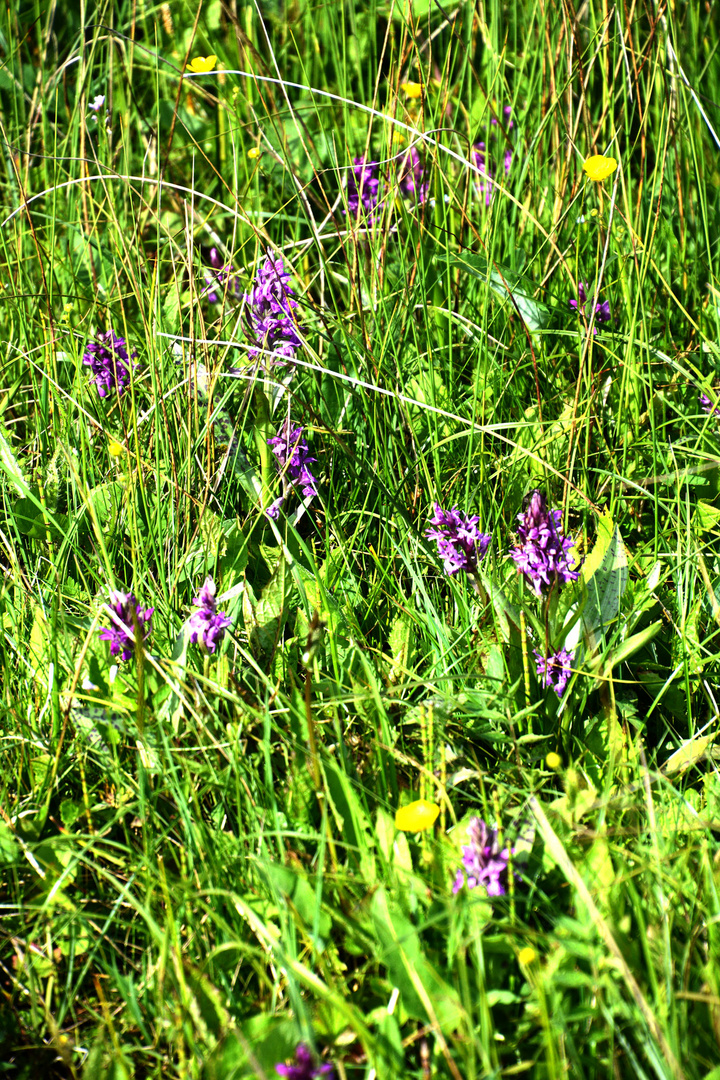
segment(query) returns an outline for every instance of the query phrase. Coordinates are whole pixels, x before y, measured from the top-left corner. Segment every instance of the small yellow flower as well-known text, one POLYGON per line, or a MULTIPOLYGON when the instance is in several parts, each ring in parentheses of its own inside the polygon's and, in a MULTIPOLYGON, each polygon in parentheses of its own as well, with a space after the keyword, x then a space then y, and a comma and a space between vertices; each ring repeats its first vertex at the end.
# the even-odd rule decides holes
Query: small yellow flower
POLYGON ((424 799, 421 799, 410 803, 398 809, 395 816, 395 826, 399 831, 416 832, 423 831, 432 827, 440 812, 440 807, 424 799))
POLYGON ((529 966, 537 960, 537 953, 532 947, 526 946, 521 949, 518 953, 517 958, 520 964, 524 966, 529 966))
POLYGON ((600 182, 606 179, 616 171, 617 167, 617 162, 615 158, 601 155, 593 155, 584 162, 583 169, 591 181, 600 182))
POLYGON ((113 438, 110 438, 108 444, 108 452, 113 457, 119 457, 124 453, 124 449, 123 445, 113 438))
POLYGON ((415 82, 404 82, 400 84, 400 88, 409 99, 417 99, 421 97, 422 93, 422 84, 415 82))
POLYGON ((198 56, 193 58, 188 65, 188 71, 195 73, 206 73, 214 70, 216 66, 217 56, 211 55, 206 57, 198 56))
POLYGON ((562 758, 555 752, 550 751, 547 755, 545 760, 546 766, 551 770, 556 771, 562 766, 562 758))
POLYGON ((247 152, 247 157, 251 159, 255 159, 260 157, 261 152, 259 148, 255 146, 250 148, 247 152))

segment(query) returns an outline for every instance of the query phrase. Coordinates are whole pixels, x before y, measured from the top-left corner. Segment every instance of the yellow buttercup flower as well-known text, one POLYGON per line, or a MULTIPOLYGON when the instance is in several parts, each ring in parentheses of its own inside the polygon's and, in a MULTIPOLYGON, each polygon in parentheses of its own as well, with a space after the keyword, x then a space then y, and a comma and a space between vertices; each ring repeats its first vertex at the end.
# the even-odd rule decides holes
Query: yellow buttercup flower
POLYGON ((123 445, 113 438, 110 438, 108 444, 108 452, 113 457, 118 457, 124 453, 124 449, 123 445))
POLYGON ((198 56, 193 58, 188 65, 188 71, 195 73, 204 73, 212 71, 216 68, 217 56, 211 55, 206 57, 198 56))
POLYGON ((548 769, 555 771, 561 767, 562 763, 561 757, 556 752, 550 751, 546 757, 545 762, 548 769))
POLYGON ((415 82, 404 82, 400 84, 400 88, 409 99, 417 99, 421 97, 422 93, 422 84, 415 82))
POLYGON ((395 816, 395 826, 399 831, 416 832, 423 831, 432 827, 440 812, 440 807, 424 799, 421 799, 410 803, 398 809, 395 816))
POLYGON ((259 157, 261 152, 259 148, 255 146, 250 148, 247 152, 247 157, 251 159, 255 159, 259 157))
POLYGON ((518 952, 517 957, 519 963, 525 966, 530 966, 537 958, 537 953, 531 946, 524 947, 518 952))
POLYGON ((616 171, 618 162, 615 158, 602 155, 593 155, 584 162, 583 168, 589 179, 595 182, 600 182, 606 179, 616 171))

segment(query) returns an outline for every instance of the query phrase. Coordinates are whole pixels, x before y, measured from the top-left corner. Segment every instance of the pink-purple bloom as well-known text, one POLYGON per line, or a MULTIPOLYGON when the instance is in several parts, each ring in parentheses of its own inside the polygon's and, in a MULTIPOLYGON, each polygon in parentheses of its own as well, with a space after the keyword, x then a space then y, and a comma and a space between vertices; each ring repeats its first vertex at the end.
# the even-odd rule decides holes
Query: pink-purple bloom
POLYGON ((452 892, 456 893, 466 884, 469 889, 484 885, 489 898, 506 894, 507 871, 510 853, 510 849, 500 847, 498 830, 487 826, 484 820, 475 816, 469 822, 467 833, 471 843, 463 847, 462 868, 458 869, 452 892))
MULTIPOLYGON (((569 306, 578 312, 582 311, 587 321, 590 321, 592 314, 592 306, 588 298, 589 287, 586 283, 578 282, 578 299, 569 299, 569 306)), ((610 321, 611 315, 608 301, 595 303, 595 324, 603 324, 610 321)), ((592 333, 597 334, 597 325, 594 325, 592 333)))
POLYGON ((292 427, 288 417, 275 437, 268 439, 268 443, 272 448, 278 467, 283 479, 285 489, 283 495, 272 504, 266 512, 271 518, 276 518, 283 503, 290 485, 301 488, 303 498, 310 498, 317 495, 316 480, 309 468, 309 464, 317 460, 310 455, 309 448, 303 434, 302 426, 292 427))
POLYGON ((143 609, 139 607, 135 595, 111 590, 109 601, 110 614, 112 625, 108 628, 101 628, 99 638, 110 642, 110 650, 113 657, 121 653, 121 660, 125 661, 134 654, 134 638, 144 644, 151 631, 151 618, 155 608, 143 609))
POLYGON ((256 344, 248 350, 250 357, 256 357, 263 353, 271 353, 273 362, 281 364, 294 360, 296 351, 301 345, 296 319, 293 313, 298 305, 293 291, 289 286, 290 272, 285 269, 282 257, 275 258, 271 252, 258 271, 250 292, 244 295, 248 320, 248 329, 256 344))
POLYGON ((83 357, 83 364, 92 368, 92 373, 100 398, 105 398, 112 389, 116 389, 118 397, 122 395, 130 382, 130 370, 138 366, 132 362, 136 354, 134 350, 129 357, 125 339, 117 335, 111 329, 106 332, 98 334, 97 341, 87 343, 83 357))
POLYGON ((714 406, 710 398, 704 393, 700 392, 699 397, 699 402, 701 407, 704 412, 711 416, 720 416, 720 406, 714 406))
POLYGON ((188 621, 188 626, 190 633, 190 642, 200 644, 210 653, 214 653, 217 646, 223 638, 225 629, 231 625, 231 620, 224 611, 217 611, 216 586, 212 578, 207 576, 198 596, 191 602, 199 609, 193 613, 188 621))
MULTIPOLYGON (((514 124, 511 118, 512 112, 512 105, 506 105, 503 109, 503 115, 505 127, 509 130, 513 128, 514 124)), ((497 118, 492 117, 490 122, 492 126, 497 126, 498 122, 497 118)))
POLYGON ((305 1044, 301 1043, 297 1046, 295 1058, 296 1064, 292 1065, 280 1064, 276 1066, 276 1071, 280 1076, 285 1077, 289 1080, 315 1080, 319 1077, 333 1077, 333 1064, 327 1063, 315 1066, 310 1049, 305 1044))
POLYGON ((234 269, 230 263, 224 263, 217 249, 214 247, 210 249, 209 258, 212 272, 205 275, 205 287, 200 297, 206 297, 210 303, 219 303, 222 299, 227 281, 227 290, 229 295, 238 298, 240 294, 240 285, 234 269))
POLYGON ((563 536, 560 531, 562 512, 558 510, 549 511, 544 497, 541 492, 534 490, 525 509, 519 516, 517 532, 519 546, 509 551, 519 571, 525 575, 539 599, 543 597, 543 590, 550 591, 555 584, 560 586, 579 577, 579 569, 570 566, 569 555, 574 543, 572 538, 563 536))
POLYGON ((475 181, 475 188, 477 193, 480 198, 484 198, 486 207, 490 205, 492 196, 493 180, 492 175, 487 166, 486 159, 486 148, 484 142, 479 142, 472 147, 471 152, 471 161, 481 175, 482 179, 475 181))
POLYGON ((423 181, 424 170, 420 156, 416 148, 412 146, 407 154, 400 161, 398 178, 401 190, 404 195, 414 199, 419 203, 424 203, 427 197, 429 186, 428 181, 423 181))
POLYGON ((347 214, 356 218, 361 208, 367 216, 370 224, 378 211, 382 209, 382 205, 379 201, 380 178, 377 173, 379 162, 366 162, 364 155, 353 158, 353 166, 348 174, 347 183, 347 214))
POLYGON ((571 675, 571 668, 573 657, 572 653, 564 649, 560 650, 548 657, 543 656, 538 650, 534 650, 537 673, 543 687, 551 687, 560 698, 563 693, 571 675))
POLYGON ((105 104, 105 95, 97 95, 92 102, 87 105, 89 109, 95 112, 99 112, 105 104))
MULTIPOLYGON (((488 162, 488 149, 485 142, 481 141, 473 145, 470 152, 470 159, 480 175, 475 177, 474 184, 477 195, 485 200, 485 205, 489 206, 492 198, 495 176, 488 162)), ((506 177, 510 172, 512 166, 513 154, 512 149, 506 145, 503 157, 503 166, 506 177)), ((510 130, 514 125, 511 119, 512 106, 508 105, 503 108, 503 118, 506 129, 510 130)), ((498 120, 493 116, 490 122, 493 128, 498 126, 498 120)), ((496 133, 491 129, 491 135, 494 141, 496 133)))
POLYGON ((480 518, 476 515, 468 516, 461 514, 456 506, 449 510, 443 510, 437 502, 431 522, 432 528, 426 530, 426 538, 436 541, 438 553, 443 560, 445 571, 450 575, 455 575, 462 571, 471 574, 476 573, 479 563, 485 554, 491 539, 491 535, 480 532, 478 527, 480 518))

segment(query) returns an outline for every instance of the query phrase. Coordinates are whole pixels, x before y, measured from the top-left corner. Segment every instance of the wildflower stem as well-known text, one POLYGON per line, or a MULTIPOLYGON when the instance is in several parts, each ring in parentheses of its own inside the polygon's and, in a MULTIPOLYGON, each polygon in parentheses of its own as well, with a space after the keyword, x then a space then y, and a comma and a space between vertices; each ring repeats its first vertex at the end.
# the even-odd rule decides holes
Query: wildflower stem
MULTIPOLYGON (((524 678, 525 700, 526 708, 530 708, 531 703, 530 692, 530 674, 528 650, 527 635, 527 627, 525 613, 521 608, 520 613, 520 631, 523 665, 524 678)), ((532 714, 528 713, 528 733, 532 733, 532 714)))
POLYGON ((307 666, 305 673, 305 709, 310 757, 309 763, 310 771, 315 789, 319 793, 321 789, 321 778, 319 766, 316 735, 311 703, 311 667, 307 666))
POLYGON ((470 576, 473 588, 476 592, 483 606, 487 606, 488 602, 488 596, 484 586, 480 577, 479 571, 475 570, 470 576))
POLYGON ((136 607, 132 607, 131 612, 137 669, 137 705, 136 716, 139 739, 144 738, 144 635, 144 626, 139 619, 136 607))
MULTIPOLYGON (((444 344, 450 333, 450 322, 448 316, 444 314, 446 303, 446 295, 443 283, 442 268, 439 261, 442 256, 438 254, 435 269, 436 275, 433 287, 433 301, 435 321, 439 336, 439 341, 444 344)), ((433 217, 434 231, 440 245, 440 253, 446 245, 446 209, 442 184, 442 173, 440 169, 434 169, 434 194, 435 204, 433 210, 433 217)), ((432 389, 435 383, 431 380, 430 385, 432 389)), ((438 142, 441 136, 438 132, 438 142)), ((445 271, 449 269, 446 264, 445 271)))
POLYGON ((273 474, 272 463, 272 453, 268 445, 268 439, 273 435, 268 401, 265 391, 261 385, 256 384, 253 396, 255 411, 254 438, 259 453, 261 466, 262 504, 263 509, 269 506, 272 501, 272 494, 271 479, 273 474))

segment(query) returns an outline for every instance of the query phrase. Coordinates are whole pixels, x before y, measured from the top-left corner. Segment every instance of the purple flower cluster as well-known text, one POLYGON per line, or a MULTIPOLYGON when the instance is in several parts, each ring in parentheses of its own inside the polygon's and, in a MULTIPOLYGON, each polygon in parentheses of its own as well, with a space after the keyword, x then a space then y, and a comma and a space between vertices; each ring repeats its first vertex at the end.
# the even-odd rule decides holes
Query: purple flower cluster
POLYGON ((471 844, 463 847, 462 868, 458 869, 452 892, 457 893, 466 882, 469 889, 484 885, 489 898, 506 894, 505 884, 510 852, 507 848, 500 849, 498 830, 487 826, 483 819, 474 816, 470 821, 467 832, 471 844))
POLYGON ((109 604, 112 627, 100 629, 99 639, 109 641, 111 654, 115 658, 120 652, 122 661, 129 659, 134 653, 134 639, 137 638, 144 643, 151 632, 151 619, 155 608, 141 609, 134 595, 111 590, 109 604))
MULTIPOLYGON (((512 114, 512 105, 506 105, 503 109, 503 115, 505 127, 509 130, 514 127, 514 123, 511 118, 512 114)), ((496 117, 492 117, 490 122, 492 126, 498 126, 498 121, 496 117)))
POLYGON ((228 294, 238 299, 240 295, 240 288, 239 281, 231 264, 223 262, 217 248, 213 247, 210 251, 209 258, 212 269, 212 273, 205 275, 205 288, 200 295, 207 298, 209 302, 215 304, 221 302, 227 284, 228 294))
POLYGON ((451 576, 463 571, 470 574, 475 573, 491 541, 491 535, 481 533, 478 527, 479 517, 475 515, 466 517, 459 512, 457 505, 448 511, 444 510, 436 502, 434 515, 431 521, 432 528, 428 529, 425 534, 427 538, 436 541, 439 555, 443 559, 445 571, 451 576))
POLYGON ((333 1067, 330 1063, 314 1066, 312 1054, 308 1047, 301 1042, 296 1049, 296 1065, 280 1064, 276 1066, 276 1071, 280 1076, 285 1077, 289 1080, 314 1080, 320 1076, 333 1077, 333 1067))
POLYGON ((429 189, 429 182, 423 181, 424 171, 420 155, 415 147, 411 147, 407 154, 401 159, 398 176, 401 191, 407 197, 414 198, 416 202, 421 204, 426 201, 429 189))
MULTIPOLYGON (((585 283, 579 281, 578 286, 578 299, 569 299, 569 306, 578 312, 582 311, 588 323, 592 315, 591 303, 588 299, 589 286, 585 283)), ((595 323, 600 324, 606 323, 610 321, 611 315, 608 301, 595 303, 595 323)), ((597 325, 593 326, 593 333, 598 334, 597 325)))
POLYGON ((569 553, 573 546, 572 538, 563 536, 559 531, 562 515, 560 510, 549 511, 544 496, 536 489, 530 497, 526 510, 518 516, 519 525, 517 531, 519 546, 509 551, 519 571, 526 576, 538 598, 542 598, 543 589, 551 590, 555 583, 560 585, 579 578, 579 570, 570 567, 569 553))
POLYGON ((117 335, 111 329, 98 335, 97 341, 88 343, 83 356, 83 364, 92 368, 92 373, 100 398, 105 398, 112 389, 116 389, 118 397, 122 395, 130 381, 130 369, 138 366, 131 361, 137 355, 135 351, 129 356, 127 351, 125 339, 117 335))
POLYGON ((538 650, 534 650, 537 673, 541 680, 541 686, 550 687, 561 697, 570 678, 573 654, 565 649, 561 649, 550 656, 544 657, 538 650))
POLYGON ((380 177, 376 174, 379 162, 366 162, 364 155, 353 158, 353 166, 348 175, 347 184, 347 214, 356 219, 361 208, 367 216, 367 220, 371 224, 378 212, 382 210, 382 205, 379 200, 380 177))
MULTIPOLYGON (((485 143, 481 141, 473 145, 470 154, 470 159, 480 175, 475 181, 475 189, 479 198, 484 198, 485 205, 489 206, 491 201, 494 183, 494 175, 487 162, 488 149, 485 143)), ((512 150, 507 146, 504 153, 504 171, 506 176, 510 173, 513 155, 512 150)), ((503 113, 506 127, 509 131, 514 125, 511 119, 512 107, 508 105, 504 107, 503 113)), ((497 128, 498 123, 497 119, 493 117, 490 124, 497 128)))
POLYGON ((699 398, 699 402, 702 409, 705 413, 711 416, 720 416, 720 406, 714 406, 709 397, 700 391, 699 398))
POLYGON ((198 596, 193 599, 193 604, 199 609, 193 613, 188 621, 188 627, 190 631, 190 642, 199 644, 210 653, 214 653, 217 645, 222 640, 226 628, 231 625, 231 620, 224 611, 216 611, 216 585, 211 577, 207 576, 198 596))
MULTIPOLYGON (((353 166, 348 175, 347 184, 347 214, 355 219, 359 214, 365 217, 367 223, 371 225, 383 208, 381 179, 378 174, 379 162, 366 160, 364 156, 353 158, 353 166)), ((397 176, 398 184, 403 195, 421 204, 427 200, 429 187, 420 155, 415 147, 411 147, 407 152, 400 157, 397 176)))
POLYGON ((268 439, 268 443, 272 448, 278 467, 286 484, 286 489, 283 495, 275 501, 267 511, 268 516, 276 519, 287 494, 287 482, 302 489, 303 499, 317 496, 316 481, 308 465, 317 460, 310 455, 307 443, 303 436, 303 428, 299 426, 292 428, 288 417, 275 437, 268 439))
POLYGON ((301 345, 294 311, 298 305, 293 291, 288 284, 291 273, 285 269, 282 257, 274 258, 271 252, 258 271, 251 291, 243 296, 249 321, 248 327, 256 344, 248 350, 250 358, 271 352, 273 361, 280 364, 294 360, 296 351, 301 345))

